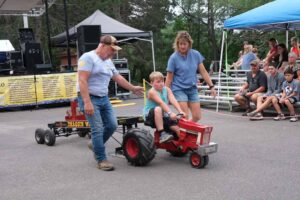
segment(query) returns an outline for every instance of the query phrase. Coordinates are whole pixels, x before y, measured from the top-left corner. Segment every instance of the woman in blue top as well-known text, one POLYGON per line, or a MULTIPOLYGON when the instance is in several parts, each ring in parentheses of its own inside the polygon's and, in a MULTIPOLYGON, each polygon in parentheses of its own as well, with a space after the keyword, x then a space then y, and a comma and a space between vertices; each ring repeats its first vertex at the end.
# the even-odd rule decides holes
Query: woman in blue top
POLYGON ((182 111, 188 115, 190 109, 192 116, 192 120, 196 122, 201 118, 200 102, 198 94, 197 83, 197 71, 199 71, 202 77, 208 85, 212 96, 216 96, 216 92, 213 84, 203 64, 204 58, 201 53, 196 50, 192 49, 192 45, 193 41, 191 37, 188 32, 184 31, 179 31, 173 45, 175 51, 170 57, 168 63, 167 69, 166 86, 171 88, 175 97, 179 103, 182 111))

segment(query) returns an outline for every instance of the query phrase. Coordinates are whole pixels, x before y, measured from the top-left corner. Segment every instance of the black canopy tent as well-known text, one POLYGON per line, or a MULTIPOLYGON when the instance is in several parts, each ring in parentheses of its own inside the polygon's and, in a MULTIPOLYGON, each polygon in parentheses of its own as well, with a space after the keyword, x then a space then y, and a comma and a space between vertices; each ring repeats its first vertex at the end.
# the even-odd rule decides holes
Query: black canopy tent
MULTIPOLYGON (((101 35, 112 35, 117 38, 118 42, 121 43, 133 42, 139 40, 150 42, 152 46, 152 50, 153 68, 155 72, 155 61, 154 52, 153 35, 151 31, 147 32, 131 27, 116 20, 106 15, 102 12, 100 10, 96 10, 94 13, 76 25, 68 30, 69 36, 70 46, 76 47, 77 32, 77 28, 82 25, 101 25, 101 35)), ((54 47, 67 47, 67 35, 66 31, 51 38, 51 45, 54 47)))

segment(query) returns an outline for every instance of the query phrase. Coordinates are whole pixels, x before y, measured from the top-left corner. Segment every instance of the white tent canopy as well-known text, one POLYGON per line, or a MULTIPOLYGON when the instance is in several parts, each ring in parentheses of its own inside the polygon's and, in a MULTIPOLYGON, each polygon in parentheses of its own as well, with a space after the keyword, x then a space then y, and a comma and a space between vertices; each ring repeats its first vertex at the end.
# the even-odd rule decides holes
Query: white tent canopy
MULTIPOLYGON (((0 0, 0 15, 21 15, 34 16, 38 16, 42 15, 45 11, 45 0, 0 0)), ((49 5, 49 7, 53 4, 55 0, 47 0, 49 5)))
POLYGON ((15 51, 14 47, 13 46, 9 40, 0 40, 0 52, 4 52, 15 51))

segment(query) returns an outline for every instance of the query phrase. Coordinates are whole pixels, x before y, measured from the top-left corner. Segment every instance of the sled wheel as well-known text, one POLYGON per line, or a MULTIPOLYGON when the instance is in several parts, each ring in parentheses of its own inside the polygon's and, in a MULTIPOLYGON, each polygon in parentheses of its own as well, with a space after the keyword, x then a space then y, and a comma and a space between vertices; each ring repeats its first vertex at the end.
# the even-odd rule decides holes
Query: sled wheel
POLYGON ((88 133, 84 130, 80 129, 77 131, 78 136, 81 137, 85 137, 87 134, 88 133))
POLYGON ((190 154, 190 156, 189 160, 192 167, 197 168, 203 168, 205 163, 204 162, 204 158, 197 153, 195 152, 194 152, 190 154))
POLYGON ((122 148, 125 156, 129 163, 135 166, 144 166, 148 164, 154 157, 156 152, 153 136, 146 130, 137 128, 133 128, 128 130, 123 139, 122 148))
POLYGON ((44 144, 45 140, 45 130, 43 129, 38 128, 37 130, 36 128, 35 135, 35 139, 38 144, 44 144))
POLYGON ((177 157, 182 157, 187 156, 185 155, 189 152, 174 151, 167 151, 172 155, 170 156, 177 157))
POLYGON ((202 157, 204 158, 204 168, 209 162, 209 156, 207 155, 202 157))
POLYGON ((55 133, 51 130, 46 130, 45 133, 45 144, 49 146, 53 146, 55 144, 56 138, 55 133))

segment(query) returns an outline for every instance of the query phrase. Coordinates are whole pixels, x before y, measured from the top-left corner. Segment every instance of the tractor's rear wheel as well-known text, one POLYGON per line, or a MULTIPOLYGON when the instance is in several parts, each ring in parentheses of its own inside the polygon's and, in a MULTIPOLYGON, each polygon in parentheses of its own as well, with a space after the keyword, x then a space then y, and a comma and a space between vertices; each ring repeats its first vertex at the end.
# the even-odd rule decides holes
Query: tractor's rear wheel
POLYGON ((190 155, 189 160, 192 167, 197 168, 203 168, 205 166, 205 162, 204 157, 195 152, 192 152, 190 155))
POLYGON ((155 156, 156 150, 153 137, 147 130, 137 128, 133 128, 128 130, 123 139, 122 148, 125 156, 129 163, 135 166, 144 166, 148 164, 155 156))
POLYGON ((44 137, 45 139, 45 130, 40 128, 38 128, 37 130, 36 128, 35 135, 35 139, 38 144, 44 144, 45 140, 44 137))

